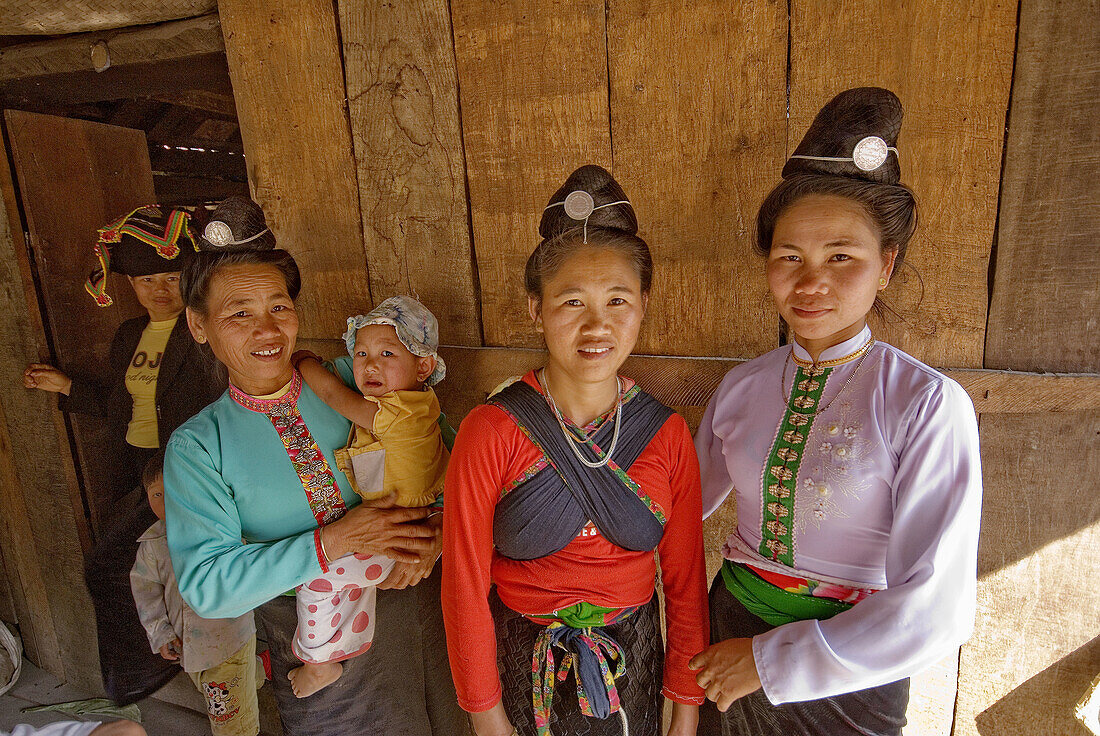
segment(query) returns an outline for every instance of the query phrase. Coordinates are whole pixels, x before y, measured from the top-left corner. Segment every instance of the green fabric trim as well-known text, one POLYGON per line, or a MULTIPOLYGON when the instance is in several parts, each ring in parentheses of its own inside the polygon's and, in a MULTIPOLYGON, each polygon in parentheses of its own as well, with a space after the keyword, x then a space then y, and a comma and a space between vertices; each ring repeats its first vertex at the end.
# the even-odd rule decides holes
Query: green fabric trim
POLYGON ((799 469, 804 456, 805 443, 815 418, 815 411, 824 391, 826 382, 833 369, 829 368, 806 371, 801 366, 796 370, 789 401, 764 470, 762 494, 763 500, 761 531, 762 539, 758 551, 763 557, 777 561, 790 567, 794 566, 793 548, 795 495, 799 469))
POLYGON ((807 619, 825 620, 852 607, 850 603, 786 591, 768 582, 744 566, 727 560, 721 567, 721 572, 726 589, 749 611, 764 621, 774 626, 807 619))
POLYGON ((554 614, 545 616, 539 616, 539 618, 553 618, 570 627, 580 629, 607 625, 609 616, 619 609, 600 606, 583 601, 574 605, 560 610, 554 614))

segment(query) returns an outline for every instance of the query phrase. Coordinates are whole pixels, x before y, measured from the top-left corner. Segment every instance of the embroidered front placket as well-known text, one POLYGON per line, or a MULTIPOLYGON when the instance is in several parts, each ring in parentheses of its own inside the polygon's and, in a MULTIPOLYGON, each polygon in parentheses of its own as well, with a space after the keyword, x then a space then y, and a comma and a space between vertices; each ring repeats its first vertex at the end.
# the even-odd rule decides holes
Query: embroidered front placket
POLYGON ((766 558, 794 567, 794 514, 796 486, 799 470, 804 454, 806 440, 816 416, 816 412, 833 367, 800 366, 797 369, 788 403, 765 468, 763 481, 762 538, 759 553, 766 558))

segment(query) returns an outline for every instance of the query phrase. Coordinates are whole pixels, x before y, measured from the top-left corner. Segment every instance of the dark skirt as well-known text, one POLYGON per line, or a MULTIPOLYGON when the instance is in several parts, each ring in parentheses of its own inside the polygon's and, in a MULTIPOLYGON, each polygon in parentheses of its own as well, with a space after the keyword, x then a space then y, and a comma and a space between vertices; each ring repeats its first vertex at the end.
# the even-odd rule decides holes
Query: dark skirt
MULTIPOLYGON (((909 682, 908 678, 876 687, 822 699, 772 705, 761 689, 739 699, 723 715, 709 699, 700 711, 698 736, 900 736, 906 721, 905 715, 908 702, 909 682)), ((712 644, 731 638, 748 638, 775 628, 751 613, 729 592, 719 573, 712 584, 709 599, 712 644)))
MULTIPOLYGON (((631 736, 659 736, 663 702, 661 690, 664 655, 657 596, 624 620, 605 627, 605 631, 623 648, 627 672, 616 681, 621 704, 625 710, 631 736)), ((532 697, 532 660, 535 642, 544 627, 530 621, 508 607, 501 601, 494 588, 490 594, 489 600, 496 627, 498 669, 501 677, 505 711, 521 736, 536 736, 532 697)), ((624 731, 618 712, 603 720, 582 715, 578 701, 574 672, 571 668, 565 680, 556 682, 549 727, 555 736, 620 736, 624 731)))
POLYGON ((270 649, 274 692, 286 736, 462 736, 470 733, 467 716, 458 705, 447 656, 440 599, 440 567, 437 563, 432 575, 413 587, 400 590, 378 590, 375 637, 371 650, 343 662, 343 673, 336 682, 303 700, 294 696, 286 673, 302 664, 293 653, 291 646, 296 626, 295 598, 283 595, 257 608, 257 624, 270 649))
POLYGON ((144 464, 155 451, 125 445, 128 454, 119 460, 112 496, 118 499, 112 503, 98 536, 95 546, 85 565, 85 579, 96 615, 96 631, 102 679, 107 697, 121 705, 130 704, 153 693, 180 672, 179 663, 167 661, 151 650, 147 636, 138 616, 130 585, 130 571, 134 563, 138 546, 137 540, 157 519, 149 507, 145 492, 139 481, 144 464))

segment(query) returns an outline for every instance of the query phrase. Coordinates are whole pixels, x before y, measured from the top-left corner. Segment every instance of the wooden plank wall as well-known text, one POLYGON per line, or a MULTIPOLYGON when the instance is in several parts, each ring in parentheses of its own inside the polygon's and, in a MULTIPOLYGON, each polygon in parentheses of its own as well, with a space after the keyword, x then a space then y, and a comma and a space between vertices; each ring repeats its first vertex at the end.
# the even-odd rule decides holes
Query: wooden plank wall
MULTIPOLYGON (((963 650, 957 711, 957 734, 1085 733, 1072 716, 1073 705, 1100 670, 1100 599, 1078 583, 1100 576, 1095 550, 1100 546, 1100 412, 1094 410, 1063 414, 984 415, 980 421, 986 491, 983 513, 983 539, 979 561, 979 614, 975 634, 963 650)), ((1025 0, 1021 5, 1016 64, 1003 174, 993 287, 985 354, 986 367, 1022 370, 1099 372, 1100 252, 1095 248, 1100 218, 1096 182, 1100 175, 1100 130, 1095 115, 1100 103, 1100 3, 1096 0, 1025 0)))
POLYGON ((53 395, 23 389, 21 375, 29 356, 37 356, 45 340, 33 285, 8 166, 0 166, 0 315, 0 393, 0 542, 26 655, 39 666, 63 680, 94 690, 98 688, 98 657, 87 624, 95 619, 83 584, 83 553, 80 530, 87 522, 72 504, 73 493, 79 493, 69 448, 53 395))

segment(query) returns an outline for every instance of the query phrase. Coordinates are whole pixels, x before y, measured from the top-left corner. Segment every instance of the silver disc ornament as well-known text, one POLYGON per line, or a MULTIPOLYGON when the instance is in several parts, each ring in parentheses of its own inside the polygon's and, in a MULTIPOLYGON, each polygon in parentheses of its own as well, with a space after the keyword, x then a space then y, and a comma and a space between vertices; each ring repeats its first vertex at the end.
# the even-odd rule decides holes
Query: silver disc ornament
POLYGON ((853 151, 852 159, 857 168, 863 171, 873 171, 879 168, 886 160, 889 149, 885 141, 877 136, 867 136, 860 140, 856 145, 853 151))

